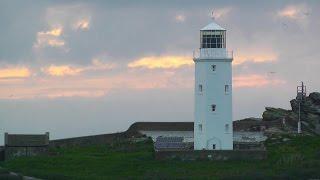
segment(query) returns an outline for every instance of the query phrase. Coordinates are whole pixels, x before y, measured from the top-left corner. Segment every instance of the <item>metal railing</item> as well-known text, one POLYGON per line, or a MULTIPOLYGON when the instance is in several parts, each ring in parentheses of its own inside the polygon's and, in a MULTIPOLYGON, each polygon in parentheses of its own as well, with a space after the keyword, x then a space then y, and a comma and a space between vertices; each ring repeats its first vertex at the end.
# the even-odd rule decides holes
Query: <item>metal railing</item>
POLYGON ((208 48, 206 49, 198 49, 193 52, 193 58, 196 59, 200 59, 217 58, 224 58, 233 59, 233 51, 227 51, 224 49, 218 49, 208 48))

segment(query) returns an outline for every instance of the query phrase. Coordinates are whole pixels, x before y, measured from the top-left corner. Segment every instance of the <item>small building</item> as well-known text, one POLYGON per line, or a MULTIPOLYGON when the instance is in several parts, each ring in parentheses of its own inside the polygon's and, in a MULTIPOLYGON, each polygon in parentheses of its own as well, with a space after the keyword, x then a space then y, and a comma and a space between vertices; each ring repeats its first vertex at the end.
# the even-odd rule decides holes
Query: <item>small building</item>
POLYGON ((193 150, 193 142, 184 142, 184 138, 182 137, 165 137, 159 136, 158 138, 157 136, 155 143, 154 142, 154 147, 155 151, 171 151, 188 150, 193 150))
MULTIPOLYGON (((193 130, 194 124, 193 122, 136 122, 129 127, 128 132, 137 132, 148 137, 151 137, 155 144, 160 146, 155 146, 155 150, 174 150, 172 149, 190 150, 190 147, 193 146, 194 140, 194 134, 193 130), (176 148, 180 146, 182 148, 176 148)), ((263 144, 267 137, 262 131, 242 131, 241 127, 239 122, 237 122, 237 131, 233 131, 233 146, 235 150, 255 149, 265 149, 263 144)), ((245 130, 247 126, 243 126, 245 130)))
POLYGON ((265 149, 264 143, 267 139, 267 135, 266 137, 263 132, 255 131, 247 132, 249 131, 237 131, 233 133, 233 148, 236 150, 254 150, 265 149))
POLYGON ((33 156, 46 154, 48 153, 49 141, 49 134, 48 132, 44 134, 13 134, 5 133, 4 155, 5 160, 11 159, 16 157, 27 156, 33 156))
POLYGON ((128 132, 137 132, 151 138, 155 142, 158 137, 183 137, 183 141, 186 142, 193 142, 193 131, 194 123, 192 122, 137 122, 133 124, 132 124, 127 131, 128 132))

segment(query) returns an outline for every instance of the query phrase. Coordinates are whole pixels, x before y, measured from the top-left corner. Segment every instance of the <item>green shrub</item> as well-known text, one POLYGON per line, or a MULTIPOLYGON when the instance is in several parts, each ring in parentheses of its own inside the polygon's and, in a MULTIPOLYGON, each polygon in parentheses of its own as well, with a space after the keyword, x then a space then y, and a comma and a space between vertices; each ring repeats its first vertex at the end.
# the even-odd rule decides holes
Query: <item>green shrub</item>
POLYGON ((305 157, 301 154, 287 154, 283 155, 277 162, 277 165, 282 166, 287 166, 285 167, 291 166, 289 167, 294 167, 298 165, 303 162, 304 158, 305 157))

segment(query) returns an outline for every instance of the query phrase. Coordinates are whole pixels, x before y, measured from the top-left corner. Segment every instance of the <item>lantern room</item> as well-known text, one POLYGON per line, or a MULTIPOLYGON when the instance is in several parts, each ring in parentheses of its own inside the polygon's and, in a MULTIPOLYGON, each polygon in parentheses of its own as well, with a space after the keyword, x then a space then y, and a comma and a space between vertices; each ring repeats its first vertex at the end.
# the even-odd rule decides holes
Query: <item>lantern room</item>
POLYGON ((200 30, 200 48, 226 48, 226 30, 214 22, 212 22, 200 30))

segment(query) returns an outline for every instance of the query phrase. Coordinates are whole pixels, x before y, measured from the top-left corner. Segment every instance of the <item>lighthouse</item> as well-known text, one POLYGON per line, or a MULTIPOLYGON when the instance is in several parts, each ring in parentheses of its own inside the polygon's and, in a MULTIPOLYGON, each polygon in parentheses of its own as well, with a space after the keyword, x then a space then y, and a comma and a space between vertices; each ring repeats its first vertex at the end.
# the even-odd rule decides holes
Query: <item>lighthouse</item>
POLYGON ((195 98, 194 125, 194 150, 233 150, 233 135, 232 112, 232 67, 233 55, 232 51, 227 51, 226 46, 226 30, 213 21, 213 22, 209 24, 200 30, 200 48, 194 52, 193 58, 195 65, 195 85, 194 94, 195 98))

